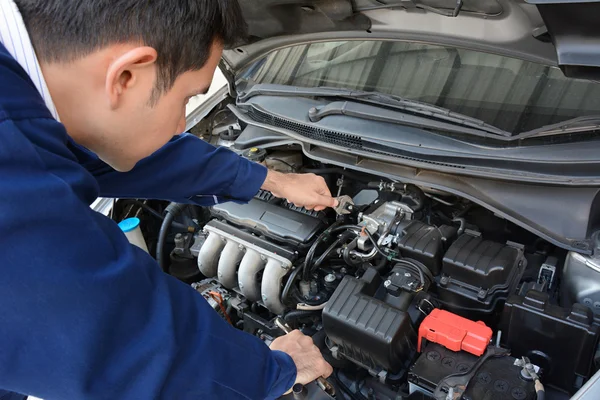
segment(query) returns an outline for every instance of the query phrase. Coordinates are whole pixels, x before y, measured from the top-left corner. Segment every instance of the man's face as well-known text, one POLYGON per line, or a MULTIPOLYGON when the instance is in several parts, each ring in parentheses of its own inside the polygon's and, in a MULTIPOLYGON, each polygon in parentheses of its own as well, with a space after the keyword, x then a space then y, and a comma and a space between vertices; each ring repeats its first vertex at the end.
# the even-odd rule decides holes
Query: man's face
POLYGON ((102 111, 85 121, 94 137, 85 137, 82 144, 98 154, 98 156, 118 171, 127 171, 132 169, 136 163, 158 150, 174 136, 183 132, 186 126, 185 115, 186 106, 190 98, 208 91, 222 53, 222 46, 218 43, 214 43, 209 59, 201 70, 185 72, 177 78, 173 87, 167 92, 162 94, 157 101, 151 102, 152 93, 155 87, 156 67, 154 62, 147 62, 146 66, 143 59, 129 70, 117 71, 115 78, 111 78, 110 67, 106 78, 103 100, 99 107, 102 111))

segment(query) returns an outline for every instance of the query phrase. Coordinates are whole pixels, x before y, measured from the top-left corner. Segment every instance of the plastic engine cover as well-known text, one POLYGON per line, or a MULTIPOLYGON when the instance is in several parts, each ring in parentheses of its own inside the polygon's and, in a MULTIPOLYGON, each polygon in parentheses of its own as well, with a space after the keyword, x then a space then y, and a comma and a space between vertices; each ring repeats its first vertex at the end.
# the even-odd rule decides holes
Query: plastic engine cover
POLYGON ((476 232, 462 234, 450 247, 443 258, 442 276, 438 278, 438 286, 440 299, 451 310, 457 312, 468 309, 471 313, 468 317, 472 319, 478 319, 483 315, 493 313, 516 287, 522 275, 526 265, 522 246, 513 243, 503 244, 482 239, 476 232))
POLYGON ((360 279, 346 275, 324 308, 322 317, 324 328, 328 336, 339 348, 339 352, 345 357, 362 366, 376 372, 387 370, 394 372, 400 371, 412 357, 416 349, 417 335, 406 312, 373 297, 382 286, 383 280, 376 270, 370 267, 360 279))
MULTIPOLYGON (((216 205, 211 208, 211 215, 222 218, 236 225, 250 228, 259 232, 270 238, 277 240, 283 240, 297 244, 307 243, 324 225, 320 219, 258 198, 254 198, 247 204, 241 204, 230 202, 216 205)), ((265 192, 260 195, 263 196, 270 195, 270 193, 265 192)))

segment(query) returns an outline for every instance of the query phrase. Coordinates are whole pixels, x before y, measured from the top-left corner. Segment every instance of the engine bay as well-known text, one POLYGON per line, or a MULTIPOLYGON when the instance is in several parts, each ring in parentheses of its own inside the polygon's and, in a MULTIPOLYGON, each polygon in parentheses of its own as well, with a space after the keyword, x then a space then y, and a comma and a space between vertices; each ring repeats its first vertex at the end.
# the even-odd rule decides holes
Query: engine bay
MULTIPOLYGON (((228 323, 269 343, 282 334, 281 322, 310 336, 336 372, 329 379, 332 391, 317 383, 295 388, 289 399, 517 399, 540 399, 540 384, 546 398, 567 399, 598 369, 599 356, 600 306, 600 259, 561 249, 471 201, 450 194, 309 160, 294 145, 271 149, 253 148, 240 152, 244 157, 278 171, 313 173, 324 177, 334 195, 351 197, 354 205, 347 214, 337 215, 333 210, 313 211, 298 207, 261 190, 248 204, 225 203, 207 207, 189 206, 174 218, 179 224, 197 227, 187 230, 171 226, 165 243, 156 243, 158 222, 149 214, 144 235, 167 272, 193 286, 228 323)), ((145 207, 164 208, 164 203, 124 201, 116 214, 121 217, 144 214, 145 207)), ((220 145, 232 145, 228 141, 235 133, 231 127, 220 133, 220 145)))

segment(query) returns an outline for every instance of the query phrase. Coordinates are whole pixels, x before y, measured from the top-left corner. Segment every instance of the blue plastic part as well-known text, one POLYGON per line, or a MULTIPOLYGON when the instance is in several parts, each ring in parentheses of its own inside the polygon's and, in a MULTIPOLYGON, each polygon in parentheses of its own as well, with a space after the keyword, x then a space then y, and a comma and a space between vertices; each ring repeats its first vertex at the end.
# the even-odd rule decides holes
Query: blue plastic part
POLYGON ((137 228, 140 224, 140 222, 139 218, 129 218, 122 221, 118 224, 122 231, 126 233, 132 231, 137 228))

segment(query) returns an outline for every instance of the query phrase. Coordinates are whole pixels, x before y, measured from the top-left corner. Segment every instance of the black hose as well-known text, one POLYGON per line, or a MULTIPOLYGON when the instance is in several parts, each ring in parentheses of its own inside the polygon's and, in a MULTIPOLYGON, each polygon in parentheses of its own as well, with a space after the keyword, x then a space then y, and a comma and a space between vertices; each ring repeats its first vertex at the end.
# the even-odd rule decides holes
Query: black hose
POLYGON ((287 322, 293 322, 299 319, 300 319, 313 316, 318 316, 321 312, 321 310, 293 310, 284 315, 284 320, 287 322))
POLYGON ((327 238, 332 234, 342 230, 351 229, 356 229, 360 231, 361 227, 354 225, 339 225, 343 222, 340 219, 319 235, 310 248, 306 256, 305 262, 302 267, 303 269, 303 280, 308 281, 311 270, 312 264, 312 260, 319 244, 327 238))
POLYGON ((537 398, 537 400, 545 400, 545 391, 541 390, 536 392, 537 398))
POLYGON ((342 254, 343 258, 344 261, 347 265, 356 267, 356 266, 360 265, 363 261, 359 259, 353 259, 350 253, 357 247, 358 238, 355 238, 344 250, 342 254))
POLYGON ((319 268, 323 262, 337 247, 339 245, 344 242, 353 234, 355 234, 355 232, 349 230, 341 234, 341 236, 334 241, 323 253, 315 262, 311 269, 313 271, 319 268))
POLYGON ((166 273, 168 273, 168 266, 166 258, 164 254, 164 250, 167 237, 172 226, 175 218, 181 214, 186 205, 177 203, 170 203, 165 210, 166 215, 162 223, 159 233, 156 252, 156 258, 162 270, 166 273))
POLYGON ((283 289, 281 294, 280 299, 284 305, 289 295, 289 293, 298 274, 302 271, 302 267, 298 267, 290 273, 290 275, 283 289))

